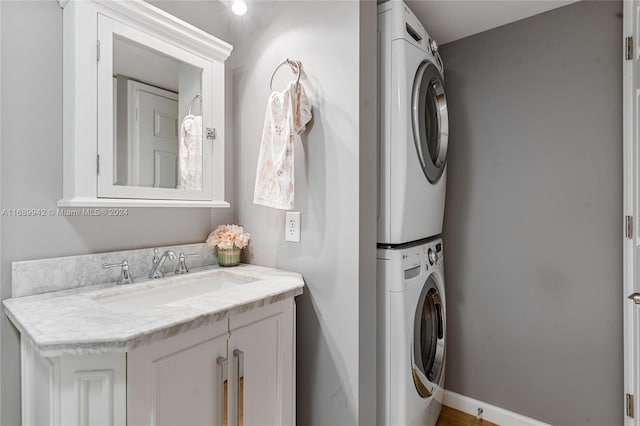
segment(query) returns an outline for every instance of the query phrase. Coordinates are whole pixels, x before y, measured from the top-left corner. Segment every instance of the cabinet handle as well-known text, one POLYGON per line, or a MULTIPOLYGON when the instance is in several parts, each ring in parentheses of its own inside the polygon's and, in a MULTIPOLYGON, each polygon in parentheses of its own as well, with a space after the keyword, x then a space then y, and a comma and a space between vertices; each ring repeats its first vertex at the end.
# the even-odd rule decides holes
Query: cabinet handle
POLYGON ((216 361, 220 368, 220 388, 221 392, 220 401, 220 426, 227 426, 228 420, 227 412, 228 400, 227 388, 228 386, 228 365, 227 358, 219 356, 216 361))
POLYGON ((243 407, 244 373, 244 352, 237 349, 233 350, 233 354, 237 359, 237 419, 236 421, 238 426, 243 426, 243 407))

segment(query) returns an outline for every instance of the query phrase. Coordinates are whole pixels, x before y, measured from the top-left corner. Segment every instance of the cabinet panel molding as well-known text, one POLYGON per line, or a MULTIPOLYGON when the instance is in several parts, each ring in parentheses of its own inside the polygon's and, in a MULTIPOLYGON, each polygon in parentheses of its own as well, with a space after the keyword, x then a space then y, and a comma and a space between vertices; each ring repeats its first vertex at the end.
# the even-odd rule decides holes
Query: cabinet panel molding
POLYGON ((114 412, 113 399, 114 389, 113 382, 114 370, 96 370, 94 371, 80 371, 75 373, 75 386, 77 413, 78 422, 80 426, 113 425, 113 410, 114 412))
POLYGON ((55 424, 74 426, 113 426, 126 424, 126 353, 112 354, 73 356, 53 358, 53 362, 59 366, 59 379, 57 384, 54 380, 54 386, 58 386, 60 391, 59 405, 60 415, 60 422, 55 424))

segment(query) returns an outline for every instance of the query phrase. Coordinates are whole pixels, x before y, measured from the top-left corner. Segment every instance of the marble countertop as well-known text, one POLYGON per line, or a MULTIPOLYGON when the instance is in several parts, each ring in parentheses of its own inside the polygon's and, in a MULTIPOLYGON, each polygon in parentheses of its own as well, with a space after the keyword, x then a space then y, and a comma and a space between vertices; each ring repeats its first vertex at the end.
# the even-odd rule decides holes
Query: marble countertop
POLYGON ((7 299, 3 302, 7 316, 18 329, 23 337, 29 338, 42 356, 81 355, 130 351, 137 346, 168 337, 210 323, 223 320, 235 314, 302 294, 304 282, 300 274, 252 265, 242 264, 232 268, 208 267, 183 275, 119 286, 112 284, 103 284, 7 299), (179 285, 190 285, 198 281, 201 288, 210 277, 221 274, 242 281, 251 281, 208 292, 202 289, 197 295, 185 297, 172 297, 179 285), (158 292, 163 298, 155 305, 143 302, 147 292, 158 292), (136 299, 142 302, 138 309, 133 301, 126 308, 126 303, 136 299), (124 309, 119 300, 125 302, 124 309), (174 298, 168 302, 167 297, 174 298))

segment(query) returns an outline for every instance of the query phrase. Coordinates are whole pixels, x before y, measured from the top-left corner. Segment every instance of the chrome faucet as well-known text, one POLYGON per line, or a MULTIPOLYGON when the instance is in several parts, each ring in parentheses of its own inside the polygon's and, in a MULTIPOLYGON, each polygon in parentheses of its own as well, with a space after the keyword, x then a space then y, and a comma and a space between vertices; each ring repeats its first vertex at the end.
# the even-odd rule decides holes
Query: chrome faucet
POLYGON ((175 270, 174 273, 178 275, 181 274, 185 274, 189 272, 189 271, 186 264, 186 258, 189 257, 199 257, 199 255, 197 254, 186 254, 182 252, 181 252, 179 256, 179 259, 175 270))
POLYGON ((130 273, 129 268, 128 260, 124 260, 120 263, 114 263, 108 264, 106 263, 102 265, 102 269, 108 269, 112 268, 121 267, 121 273, 116 283, 117 285, 130 284, 134 282, 134 280, 130 273))
POLYGON ((176 259, 176 255, 174 251, 170 250, 166 250, 159 258, 158 255, 158 250, 154 248, 154 256, 152 260, 152 267, 150 272, 147 278, 154 279, 165 277, 162 271, 162 268, 167 258, 174 260, 176 259))

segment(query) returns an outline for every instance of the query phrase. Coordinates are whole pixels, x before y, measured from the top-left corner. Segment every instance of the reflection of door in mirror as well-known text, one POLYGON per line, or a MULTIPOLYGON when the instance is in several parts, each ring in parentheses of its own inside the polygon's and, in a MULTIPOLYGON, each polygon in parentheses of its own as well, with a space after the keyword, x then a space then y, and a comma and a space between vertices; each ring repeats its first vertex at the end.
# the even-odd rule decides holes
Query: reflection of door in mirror
POLYGON ((116 103, 115 160, 114 164, 116 181, 116 185, 176 188, 177 182, 178 132, 178 98, 176 93, 161 89, 120 76, 117 76, 116 103))
POLYGON ((136 82, 130 81, 129 84, 131 95, 135 102, 135 110, 132 146, 133 157, 129 163, 132 169, 129 185, 140 186, 149 186, 167 188, 177 188, 178 131, 178 107, 177 94, 136 82))
POLYGON ((195 122, 201 127, 194 132, 184 132, 186 122, 192 130, 194 125, 188 111, 191 105, 193 114, 200 113, 199 105, 191 101, 200 93, 201 69, 161 53, 114 33, 113 42, 113 72, 116 83, 114 91, 115 108, 114 155, 114 185, 202 190, 202 120, 195 122), (183 182, 187 169, 191 178, 189 188, 183 182))

